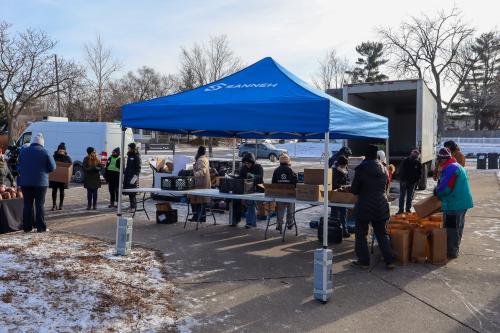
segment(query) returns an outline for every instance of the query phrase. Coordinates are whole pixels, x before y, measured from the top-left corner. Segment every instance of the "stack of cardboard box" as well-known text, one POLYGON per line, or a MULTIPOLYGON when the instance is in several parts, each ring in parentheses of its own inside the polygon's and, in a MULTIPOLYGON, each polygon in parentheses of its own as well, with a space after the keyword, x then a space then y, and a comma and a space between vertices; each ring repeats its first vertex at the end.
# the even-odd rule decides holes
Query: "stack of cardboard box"
MULTIPOLYGON (((296 189, 296 199, 304 201, 323 201, 324 185, 324 169, 304 169, 304 184, 298 183, 296 189)), ((328 168, 328 187, 330 187, 332 183, 332 170, 328 168)))

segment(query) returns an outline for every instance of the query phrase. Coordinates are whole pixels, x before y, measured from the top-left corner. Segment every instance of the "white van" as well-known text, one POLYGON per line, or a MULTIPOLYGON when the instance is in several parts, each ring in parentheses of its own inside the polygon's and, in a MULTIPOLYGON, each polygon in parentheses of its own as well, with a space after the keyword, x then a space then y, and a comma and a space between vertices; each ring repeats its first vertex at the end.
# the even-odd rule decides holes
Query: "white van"
MULTIPOLYGON (((51 154, 56 151, 59 144, 63 142, 65 143, 68 154, 72 159, 74 164, 74 175, 73 180, 76 182, 82 182, 84 178, 82 166, 83 159, 87 155, 86 150, 89 147, 94 147, 104 164, 111 154, 112 150, 120 146, 121 142, 121 125, 117 123, 95 122, 68 122, 66 118, 60 118, 55 121, 44 121, 31 123, 21 135, 16 143, 18 147, 30 142, 32 136, 38 133, 42 133, 45 139, 45 147, 51 154)), ((125 148, 129 143, 134 142, 133 134, 131 129, 127 129, 125 135, 125 148)))

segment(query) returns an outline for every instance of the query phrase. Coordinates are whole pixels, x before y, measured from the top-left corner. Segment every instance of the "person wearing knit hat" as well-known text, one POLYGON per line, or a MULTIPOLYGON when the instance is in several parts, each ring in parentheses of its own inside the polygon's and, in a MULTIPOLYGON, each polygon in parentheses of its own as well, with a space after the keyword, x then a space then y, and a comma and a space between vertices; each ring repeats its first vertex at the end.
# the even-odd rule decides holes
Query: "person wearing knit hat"
MULTIPOLYGON (((126 189, 137 188, 139 185, 139 178, 141 170, 141 157, 139 152, 138 152, 136 144, 132 142, 128 146, 127 159, 125 167, 123 188, 126 189)), ((132 193, 128 193, 129 197, 130 205, 130 210, 135 210, 137 206, 136 192, 132 193)))
MULTIPOLYGON (((349 181, 348 178, 348 157, 342 155, 337 158, 335 165, 334 163, 332 178, 332 190, 338 190, 347 185, 349 181)), ((339 207, 333 206, 330 213, 331 217, 339 220, 341 224, 342 228, 343 238, 349 238, 350 234, 347 228, 347 222, 346 224, 347 216, 347 209, 344 207, 339 207)))
POLYGON ((457 161, 462 167, 465 167, 465 156, 461 151, 457 143, 452 140, 451 140, 444 142, 443 146, 449 149, 451 153, 452 157, 454 157, 457 161))
POLYGON ((115 203, 118 201, 119 189, 119 183, 120 167, 121 159, 120 152, 120 148, 116 147, 118 148, 113 149, 111 156, 108 160, 106 165, 105 174, 105 178, 108 184, 108 188, 110 195, 110 203, 107 208, 117 207, 115 203))
MULTIPOLYGON (((53 204, 52 209, 53 211, 57 209, 62 210, 65 195, 64 194, 64 190, 68 188, 68 184, 63 182, 53 181, 49 181, 49 186, 52 190, 52 200, 53 204), (59 190, 59 206, 57 206, 57 193, 59 190)), ((56 152, 54 152, 53 157, 56 162, 66 163, 71 164, 72 162, 71 158, 67 155, 66 147, 64 141, 58 145, 56 152)))
POLYGON ((441 209, 443 212, 444 221, 443 226, 447 232, 447 254, 449 259, 457 258, 459 254, 459 248, 463 232, 465 221, 465 215, 468 209, 473 208, 473 201, 466 170, 460 165, 452 155, 449 149, 445 147, 440 149, 437 158, 441 165, 441 175, 434 193, 441 201, 441 209))
POLYGON ((92 147, 87 147, 87 156, 83 159, 84 180, 84 186, 87 190, 87 210, 91 209, 96 210, 97 208, 97 202, 98 190, 101 186, 100 173, 102 166, 95 149, 92 147))
POLYGON ((368 268, 370 264, 370 256, 367 241, 367 237, 370 223, 372 225, 379 247, 383 255, 385 264, 387 269, 394 269, 394 261, 395 259, 386 230, 386 223, 390 216, 389 204, 387 199, 388 177, 386 169, 377 159, 378 146, 374 145, 368 145, 365 155, 365 159, 355 169, 355 174, 351 188, 352 193, 358 195, 358 199, 355 205, 354 213, 356 221, 355 252, 358 259, 353 265, 363 268, 368 268))
POLYGON ((42 133, 37 133, 36 135, 31 138, 31 144, 37 144, 41 146, 44 146, 44 137, 42 133))
POLYGON ((397 214, 401 214, 404 212, 410 212, 415 189, 418 182, 422 176, 422 165, 419 159, 420 152, 416 149, 413 149, 410 154, 410 156, 405 158, 401 164, 399 173, 400 179, 399 209, 397 214), (406 207, 405 204, 405 198, 406 200, 406 207))
MULTIPOLYGON (((240 170, 239 177, 243 179, 253 180, 254 185, 263 184, 264 171, 261 165, 256 162, 255 156, 251 153, 246 153, 242 159, 243 165, 240 170)), ((246 212, 245 219, 246 221, 245 228, 249 229, 257 226, 256 222, 257 218, 256 213, 256 205, 255 201, 248 200, 246 203, 246 212)), ((238 221, 232 221, 233 225, 238 221)))
POLYGON ((55 170, 56 166, 54 159, 44 147, 44 139, 43 134, 39 133, 32 137, 31 144, 21 149, 19 153, 18 172, 19 172, 18 185, 22 188, 24 204, 23 211, 23 229, 26 233, 32 231, 34 226, 33 223, 35 220, 35 226, 38 232, 44 232, 47 230, 45 222, 44 209, 45 197, 49 183, 49 173, 55 170), (35 210, 35 219, 33 219, 33 213, 35 210))
MULTIPOLYGON (((287 154, 282 153, 279 158, 280 166, 274 170, 272 179, 272 183, 279 184, 289 184, 295 186, 298 181, 297 175, 291 168, 291 159, 287 154)), ((283 221, 286 213, 286 225, 288 229, 293 228, 294 224, 294 220, 295 206, 293 203, 289 203, 277 202, 277 223, 276 230, 281 232, 283 227, 283 221)))
POLYGON ((291 160, 289 156, 285 153, 284 153, 280 155, 279 159, 279 163, 282 164, 289 165, 291 164, 291 160))

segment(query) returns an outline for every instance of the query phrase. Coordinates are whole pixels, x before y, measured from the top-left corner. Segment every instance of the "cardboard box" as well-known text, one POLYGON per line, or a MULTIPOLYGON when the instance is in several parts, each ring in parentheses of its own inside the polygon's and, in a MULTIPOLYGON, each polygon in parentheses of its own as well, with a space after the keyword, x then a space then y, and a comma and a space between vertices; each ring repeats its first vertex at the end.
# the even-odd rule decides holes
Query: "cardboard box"
POLYGON ((296 194, 295 185, 293 184, 264 184, 265 194, 265 196, 287 197, 295 198, 296 194))
POLYGON ((447 258, 447 229, 433 229, 430 236, 431 240, 430 249, 431 254, 430 255, 430 261, 434 264, 446 264, 447 258))
POLYGON ((172 210, 171 204, 168 202, 160 202, 162 203, 157 203, 156 206, 157 211, 168 211, 172 210))
MULTIPOLYGON (((324 170, 322 169, 304 169, 304 184, 315 185, 324 185, 324 170)), ((328 170, 328 184, 331 185, 332 183, 332 170, 330 167, 328 170)))
POLYGON ((347 192, 333 191, 329 191, 328 196, 329 203, 330 202, 340 203, 351 204, 355 204, 357 201, 357 195, 347 192))
POLYGON ((409 264, 411 249, 411 231, 407 230, 399 229, 394 232, 391 236, 391 245, 393 249, 396 259, 400 264, 405 265, 409 264))
POLYGON ((297 184, 296 191, 296 198, 297 200, 308 201, 322 201, 323 199, 324 186, 322 185, 301 184, 297 184))
POLYGON ((435 196, 430 196, 418 202, 413 204, 413 206, 417 214, 420 218, 424 218, 437 212, 441 209, 441 201, 435 196))
POLYGON ((73 164, 71 163, 56 162, 56 168, 53 172, 49 174, 49 181, 53 181, 68 184, 70 183, 73 173, 73 164))

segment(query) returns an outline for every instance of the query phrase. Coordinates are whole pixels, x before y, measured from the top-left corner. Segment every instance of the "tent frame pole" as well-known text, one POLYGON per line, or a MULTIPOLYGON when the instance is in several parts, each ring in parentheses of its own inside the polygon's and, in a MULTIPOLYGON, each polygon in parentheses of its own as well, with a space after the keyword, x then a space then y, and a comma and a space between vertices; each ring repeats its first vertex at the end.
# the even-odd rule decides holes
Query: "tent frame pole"
POLYGON ((123 187, 124 169, 125 159, 124 161, 125 138, 126 128, 122 127, 122 131, 120 149, 120 165, 119 184, 119 188, 117 208, 117 216, 120 217, 122 216, 122 195, 123 187))
POLYGON ((328 190, 329 192, 328 183, 328 175, 329 167, 328 163, 329 157, 329 132, 325 132, 324 155, 324 194, 323 217, 323 249, 327 249, 328 245, 328 214, 329 216, 328 207, 329 209, 328 202, 328 190))
POLYGON ((236 137, 233 137, 232 144, 232 174, 235 175, 235 158, 236 142, 236 137))

